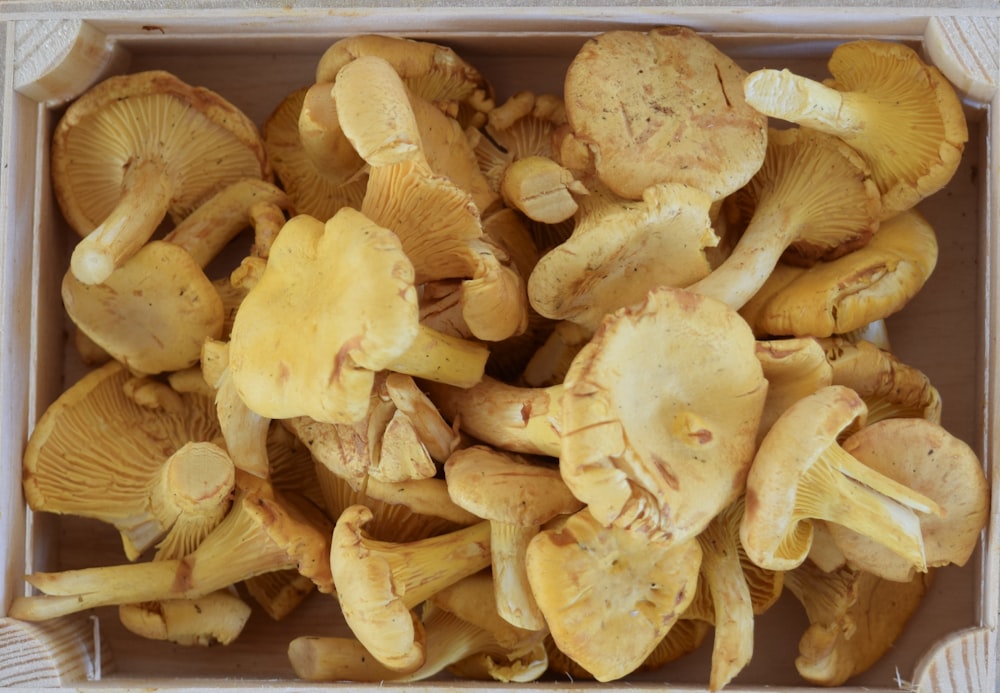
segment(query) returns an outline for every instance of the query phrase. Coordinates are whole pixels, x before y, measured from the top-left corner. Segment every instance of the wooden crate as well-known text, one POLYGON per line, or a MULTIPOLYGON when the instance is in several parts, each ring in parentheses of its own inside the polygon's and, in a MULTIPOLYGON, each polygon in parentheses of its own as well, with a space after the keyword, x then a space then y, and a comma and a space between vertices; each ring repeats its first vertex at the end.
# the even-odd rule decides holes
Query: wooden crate
MULTIPOLYGON (((24 587, 24 572, 117 562, 116 537, 94 523, 36 515, 25 509, 20 490, 20 457, 34 421, 79 372, 66 346, 66 325, 58 292, 71 235, 57 211, 48 183, 47 138, 64 105, 100 78, 116 73, 160 67, 225 95, 260 124, 285 93, 310 83, 317 58, 337 37, 364 32, 394 33, 449 44, 491 78, 501 99, 516 90, 559 91, 562 72, 585 37, 607 29, 682 24, 703 32, 745 67, 778 66, 822 77, 828 52, 840 41, 863 37, 902 40, 918 48, 951 79, 965 99, 971 138, 962 165, 949 187, 920 205, 938 231, 941 256, 934 276, 918 297, 889 323, 895 349, 904 360, 924 370, 943 394, 945 427, 972 445, 987 465, 996 498, 997 430, 996 264, 1000 213, 1000 67, 1000 9, 988 0, 944 8, 870 7, 858 1, 837 7, 695 4, 606 7, 568 1, 539 7, 506 0, 475 5, 364 3, 194 2, 142 3, 8 0, 0 4, 0 155, 0 550, 6 565, 0 576, 0 615, 24 587)), ((284 649, 295 635, 344 633, 332 600, 318 596, 301 615, 277 625, 255 615, 241 639, 227 648, 188 650, 138 640, 124 632, 108 610, 34 626, 0 616, 0 686, 34 688, 201 688, 264 687, 286 690, 313 687, 294 680, 284 649)), ((965 568, 945 568, 902 637, 882 661, 855 681, 851 690, 990 691, 997 690, 998 526, 994 512, 975 557, 965 568)), ((754 661, 727 690, 746 691, 772 686, 787 690, 803 685, 792 666, 806 621, 797 606, 783 603, 759 620, 754 661)), ((518 687, 538 691, 602 688, 701 690, 708 684, 709 646, 668 668, 611 685, 548 681, 518 687)), ((426 690, 467 687, 458 681, 423 683, 426 690)))

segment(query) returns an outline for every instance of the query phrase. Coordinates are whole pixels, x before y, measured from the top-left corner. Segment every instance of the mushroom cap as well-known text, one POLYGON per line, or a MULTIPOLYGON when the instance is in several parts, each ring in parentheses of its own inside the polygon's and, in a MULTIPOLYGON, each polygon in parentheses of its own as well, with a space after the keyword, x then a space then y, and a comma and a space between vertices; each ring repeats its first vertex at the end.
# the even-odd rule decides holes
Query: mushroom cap
POLYGON ((594 153, 597 175, 610 188, 624 197, 638 199, 646 187, 659 182, 680 182, 706 191, 713 199, 721 199, 746 183, 760 166, 768 138, 766 117, 747 105, 742 95, 742 81, 747 73, 698 33, 683 27, 663 27, 644 33, 636 31, 609 31, 587 41, 573 59, 565 74, 564 95, 567 118, 576 139, 584 141, 594 153), (607 117, 609 110, 617 116, 607 117))
POLYGON ((69 316, 79 328, 113 357, 136 372, 150 374, 181 370, 198 363, 205 338, 221 338, 226 315, 221 296, 192 255, 179 246, 165 241, 154 240, 147 243, 101 284, 86 284, 67 271, 62 284, 63 302, 69 316))
POLYGON ((684 184, 659 184, 643 190, 641 202, 620 199, 613 196, 594 194, 584 201, 572 236, 540 257, 528 279, 527 288, 532 307, 540 314, 551 319, 571 320, 593 330, 607 313, 642 300, 649 290, 658 286, 687 287, 711 271, 704 249, 718 243, 709 218, 710 199, 704 192, 684 184))
POLYGON ((263 124, 262 135, 267 154, 276 176, 292 200, 298 213, 305 214, 324 220, 331 218, 340 208, 346 206, 358 208, 364 195, 368 176, 364 171, 351 180, 342 182, 328 177, 318 170, 307 154, 301 141, 298 120, 308 88, 301 88, 290 93, 282 99, 263 124))
POLYGON ((788 407, 803 397, 831 384, 833 380, 833 370, 823 348, 818 341, 811 337, 758 341, 756 353, 761 363, 763 375, 768 380, 768 390, 758 435, 758 442, 765 435, 772 425, 788 407))
POLYGON ((758 334, 826 337, 847 333, 898 312, 918 293, 930 276, 937 262, 938 246, 934 229, 920 212, 914 209, 899 214, 880 223, 878 230, 864 246, 835 259, 805 268, 780 264, 752 299, 740 311, 758 334))
POLYGON ((720 302, 680 289, 661 287, 650 292, 642 303, 616 311, 605 319, 590 342, 577 354, 566 376, 562 407, 560 470, 568 486, 600 523, 630 527, 659 542, 681 541, 700 532, 717 513, 741 493, 751 459, 767 390, 751 331, 737 313, 720 302))
POLYGON ((68 108, 53 133, 51 153, 53 189, 67 222, 83 237, 99 225, 111 212, 120 199, 124 174, 133 162, 151 160, 162 166, 174 184, 168 211, 174 221, 178 221, 195 209, 209 194, 229 183, 244 177, 271 178, 270 166, 257 128, 247 116, 220 95, 202 87, 192 87, 170 73, 155 70, 111 77, 88 90, 68 108))
POLYGON ((230 367, 238 392, 250 408, 262 416, 277 419, 305 415, 320 421, 351 423, 362 419, 367 411, 375 373, 409 349, 418 332, 418 306, 412 265, 392 232, 380 227, 352 208, 344 208, 325 223, 306 215, 297 215, 285 225, 272 246, 268 263, 258 283, 249 290, 237 313, 230 337, 230 367))
POLYGON ((189 441, 211 441, 220 435, 212 399, 198 394, 178 393, 181 406, 156 409, 138 405, 125 394, 125 384, 132 376, 122 364, 112 361, 86 374, 62 394, 44 412, 29 437, 23 459, 23 488, 26 501, 33 510, 90 517, 121 527, 122 539, 128 554, 135 558, 162 536, 162 531, 149 534, 144 518, 149 516, 149 496, 151 481, 160 474, 167 459, 189 441))
POLYGON ((484 445, 474 445, 455 451, 448 459, 444 466, 449 495, 460 506, 483 519, 525 527, 541 525, 558 515, 572 513, 581 509, 582 503, 572 495, 564 483, 556 466, 532 463, 520 455, 494 449, 484 445))
POLYGON ((701 559, 701 549, 695 540, 679 542, 669 547, 649 543, 645 535, 617 527, 603 527, 585 510, 566 518, 560 529, 543 530, 529 543, 526 559, 530 584, 557 647, 600 681, 616 680, 640 667, 680 617, 694 595, 701 559))
MULTIPOLYGON (((844 449, 869 467, 937 501, 946 510, 943 516, 923 514, 919 516, 928 566, 964 565, 972 555, 989 514, 989 490, 981 462, 970 446, 937 424, 922 418, 892 418, 869 424, 841 443, 844 449)), ((829 528, 834 541, 851 564, 890 580, 909 581, 915 577, 913 566, 873 540, 849 529, 831 523, 829 528)))

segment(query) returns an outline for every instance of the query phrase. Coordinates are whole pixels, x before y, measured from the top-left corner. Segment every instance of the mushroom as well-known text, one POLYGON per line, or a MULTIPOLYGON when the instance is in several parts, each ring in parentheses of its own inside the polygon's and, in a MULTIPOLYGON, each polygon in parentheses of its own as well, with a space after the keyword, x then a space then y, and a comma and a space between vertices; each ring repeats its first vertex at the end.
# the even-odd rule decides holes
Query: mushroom
POLYGON ((885 219, 909 208, 946 185, 958 167, 968 134, 962 103, 952 86, 936 67, 926 64, 915 50, 898 41, 858 40, 838 45, 827 62, 832 79, 820 83, 785 70, 761 69, 748 75, 742 88, 746 99, 754 108, 769 116, 789 121, 839 137, 866 158, 882 197, 882 215, 885 219))
POLYGON ((704 249, 717 243, 709 218, 710 199, 706 193, 683 184, 659 184, 643 190, 641 202, 622 199, 607 193, 595 193, 582 203, 572 236, 540 257, 526 284, 531 307, 549 319, 573 321, 593 331, 607 313, 641 300, 649 290, 659 286, 687 286, 708 275, 711 270, 704 249))
POLYGON ((694 595, 702 551, 694 539, 675 543, 668 547, 649 542, 644 534, 614 526, 602 527, 589 512, 582 510, 568 517, 559 529, 544 529, 528 545, 526 563, 530 585, 557 647, 601 682, 619 679, 640 667, 680 617, 694 595))
POLYGON ((455 451, 447 460, 444 469, 448 492, 454 502, 479 517, 490 521, 492 563, 496 608, 500 616, 515 626, 530 630, 542 630, 545 626, 545 621, 532 595, 525 568, 525 552, 528 544, 547 522, 555 517, 580 511, 583 504, 571 494, 562 479, 557 467, 528 461, 523 457, 478 444, 455 451))
POLYGON ((842 568, 832 572, 823 571, 808 561, 786 574, 785 580, 789 590, 805 608, 810 625, 800 639, 795 666, 800 675, 812 684, 827 686, 839 686, 851 678, 866 671, 892 647, 931 585, 934 570, 919 574, 905 582, 888 581, 866 572, 842 568))
POLYGON ((447 419, 458 417, 458 428, 474 438, 504 450, 558 457, 563 480, 600 523, 632 528, 661 543, 693 538, 724 507, 742 491, 767 390, 749 327, 726 304, 680 289, 659 286, 640 303, 608 314, 590 342, 574 358, 564 383, 543 388, 517 387, 486 378, 467 390, 427 383, 428 393, 447 419))
POLYGON ((376 371, 390 370, 467 387, 480 379, 489 350, 477 343, 450 337, 420 325, 412 265, 392 232, 380 227, 355 210, 346 207, 325 223, 302 214, 288 221, 275 241, 263 274, 244 299, 234 321, 230 339, 229 368, 238 393, 250 409, 266 418, 281 419, 304 415, 319 421, 351 423, 364 419, 376 371))
POLYGON ((881 222, 878 231, 866 245, 831 261, 819 263, 808 268, 779 263, 754 296, 739 310, 758 334, 826 337, 850 333, 897 313, 921 290, 937 264, 938 247, 934 230, 919 210, 909 210, 881 222))
MULTIPOLYGON (((383 665, 355 638, 311 636, 300 636, 290 642, 288 652, 290 661, 297 676, 307 681, 402 682, 425 680, 480 653, 493 663, 493 671, 503 668, 502 660, 512 659, 518 661, 537 652, 543 633, 515 628, 499 617, 494 607, 492 581, 488 572, 479 572, 440 590, 424 605, 421 623, 426 635, 426 656, 423 664, 413 672, 402 674, 383 665)), ((518 681, 533 680, 545 672, 547 661, 542 650, 540 660, 528 661, 526 669, 531 675, 519 674, 518 681)))
POLYGON ((746 72, 701 35, 686 27, 670 26, 643 32, 622 30, 609 31, 588 40, 575 55, 564 76, 565 111, 574 137, 590 149, 599 179, 613 191, 625 198, 639 199, 645 189, 657 183, 676 182, 703 190, 714 200, 722 199, 745 184, 761 165, 768 137, 766 118, 744 102, 741 86, 746 72))
POLYGON ((192 599, 176 599, 119 606, 119 618, 125 628, 132 633, 148 639, 172 642, 184 646, 208 646, 216 644, 227 645, 232 643, 242 632, 251 614, 251 607, 236 595, 224 589, 192 599))
POLYGON ((373 516, 366 506, 354 505, 344 510, 337 520, 333 533, 330 564, 339 602, 346 622, 357 639, 383 666, 403 674, 414 672, 426 661, 426 646, 423 626, 412 610, 444 587, 486 568, 490 563, 489 522, 483 521, 444 535, 403 543, 372 539, 362 528, 373 516))
POLYGON ((258 130, 247 116, 218 94, 201 87, 193 87, 163 70, 110 77, 87 91, 68 108, 53 132, 51 160, 54 193, 66 220, 82 238, 72 253, 71 272, 78 281, 88 284, 102 284, 117 267, 146 243, 168 213, 175 222, 185 217, 214 192, 234 180, 250 177, 269 180, 271 172, 258 130))
POLYGON ((376 57, 361 57, 345 65, 333 86, 335 98, 346 103, 338 108, 343 131, 371 168, 366 193, 360 211, 378 224, 395 232, 414 267, 416 284, 445 279, 463 279, 462 315, 472 334, 482 340, 499 341, 525 330, 527 322, 527 299, 522 278, 515 269, 505 264, 500 248, 484 233, 479 210, 471 194, 446 177, 435 173, 430 167, 405 85, 387 61, 376 57))
POLYGON ((125 556, 132 561, 164 536, 186 507, 198 507, 198 501, 216 497, 215 491, 233 486, 233 469, 230 460, 210 457, 203 462, 195 455, 181 452, 188 443, 215 440, 220 434, 210 399, 197 394, 165 393, 154 407, 137 404, 125 391, 131 375, 120 363, 113 361, 85 375, 56 399, 44 412, 29 437, 24 454, 22 484, 26 501, 33 510, 94 518, 114 525, 121 535, 125 556))
POLYGON ((64 305, 72 321, 95 342, 135 372, 152 374, 187 368, 198 361, 205 338, 220 338, 226 326, 226 309, 216 285, 205 274, 204 269, 238 233, 250 226, 251 208, 262 202, 287 208, 288 200, 284 193, 272 184, 258 179, 240 179, 220 189, 186 217, 164 239, 147 242, 99 284, 82 283, 71 271, 66 273, 61 288, 64 305))
POLYGON ((790 406, 803 397, 833 383, 833 369, 822 346, 817 340, 808 337, 757 341, 756 354, 761 364, 763 374, 768 383, 768 389, 757 437, 759 443, 770 429, 774 421, 790 406))
MULTIPOLYGON (((989 514, 989 490, 981 462, 969 445, 951 434, 940 425, 922 418, 891 418, 865 426, 842 442, 843 449, 871 469, 936 501, 944 510, 943 516, 921 515, 919 519, 927 566, 937 567, 949 564, 965 565, 975 549, 989 514)), ((831 523, 829 530, 834 542, 847 559, 848 565, 889 580, 904 582, 914 579, 914 567, 864 534, 831 523)))
POLYGON ((706 277, 690 285, 689 289, 721 300, 738 310, 759 290, 782 256, 794 251, 805 262, 834 258, 866 244, 877 229, 880 207, 878 188, 871 180, 864 159, 836 137, 801 128, 770 131, 764 162, 747 185, 728 200, 745 210, 746 227, 727 258, 706 277))
POLYGON ((843 386, 829 385, 793 403, 774 423, 758 447, 746 481, 745 512, 740 530, 740 539, 748 556, 756 565, 772 570, 789 570, 804 562, 812 543, 813 518, 851 528, 886 546, 921 571, 926 570, 925 551, 917 512, 940 514, 943 508, 934 500, 872 469, 844 451, 836 438, 857 419, 863 422, 866 410, 864 402, 855 392, 843 386))
POLYGON ((27 575, 26 580, 44 594, 15 598, 9 612, 12 617, 30 621, 44 620, 101 606, 172 599, 195 599, 263 572, 294 568, 313 579, 320 591, 330 593, 334 588, 329 566, 329 536, 321 531, 294 506, 261 487, 249 490, 241 489, 225 519, 189 554, 180 559, 164 560, 27 575))
MULTIPOLYGON (((367 185, 367 175, 365 170, 345 180, 329 175, 310 158, 305 148, 299 126, 299 116, 302 111, 308 88, 300 88, 286 95, 278 104, 265 121, 262 128, 262 137, 267 154, 276 176, 293 202, 297 212, 321 219, 329 219, 343 206, 359 208, 367 185)), ((352 158, 359 158, 350 143, 345 141, 352 154, 352 158)))

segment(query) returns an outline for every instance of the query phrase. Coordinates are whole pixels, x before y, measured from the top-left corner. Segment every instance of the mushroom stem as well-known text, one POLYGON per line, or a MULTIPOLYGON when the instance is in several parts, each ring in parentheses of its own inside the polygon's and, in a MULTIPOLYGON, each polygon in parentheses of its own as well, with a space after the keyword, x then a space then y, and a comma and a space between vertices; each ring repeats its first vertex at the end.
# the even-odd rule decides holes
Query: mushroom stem
POLYGON ((686 288, 691 291, 721 301, 738 311, 760 288, 776 266, 783 252, 795 238, 800 222, 792 209, 769 203, 764 199, 729 257, 718 267, 703 278, 686 288))
POLYGON ((495 592, 497 613, 509 623, 527 629, 542 630, 545 626, 544 617, 532 595, 524 560, 528 545, 533 537, 541 530, 539 525, 523 526, 512 523, 493 521, 491 525, 492 565, 494 583, 497 587, 495 592))
POLYGON ((426 383, 426 390, 445 418, 453 421, 458 417, 460 429, 473 437, 491 445, 514 452, 559 457, 561 450, 561 402, 564 386, 559 384, 541 388, 518 387, 486 376, 477 385, 463 389, 426 383))
POLYGON ((174 188, 160 164, 148 158, 127 163, 122 180, 123 195, 115 207, 102 223, 77 243, 71 258, 71 272, 83 284, 102 284, 113 271, 136 252, 144 243, 150 239, 166 215, 174 188))
POLYGON ((420 324, 413 342, 397 359, 386 366, 387 370, 418 378, 463 388, 471 387, 481 380, 490 351, 486 346, 474 341, 452 336, 420 324))
POLYGON ((792 122, 833 135, 853 134, 864 130, 866 117, 870 119, 870 110, 878 101, 869 98, 863 108, 860 103, 866 99, 864 93, 839 91, 822 83, 793 73, 788 70, 762 69, 749 74, 744 83, 744 91, 750 104, 757 110, 769 116, 792 122))

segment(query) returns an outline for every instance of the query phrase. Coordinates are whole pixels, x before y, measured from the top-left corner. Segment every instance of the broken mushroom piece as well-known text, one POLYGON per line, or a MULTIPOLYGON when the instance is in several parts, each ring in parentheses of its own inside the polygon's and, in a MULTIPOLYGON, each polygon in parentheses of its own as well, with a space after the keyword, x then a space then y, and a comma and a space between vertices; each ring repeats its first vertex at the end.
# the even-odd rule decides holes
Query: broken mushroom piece
POLYGON ((858 151, 868 163, 882 196, 882 219, 913 207, 916 203, 946 185, 956 170, 969 135, 962 104, 954 89, 936 67, 924 63, 915 50, 899 42, 858 39, 835 47, 827 64, 833 78, 822 83, 794 74, 787 70, 764 69, 748 74, 742 89, 747 101, 762 113, 836 136, 858 151))
POLYGON ((705 192, 682 184, 659 184, 643 190, 641 201, 625 200, 606 192, 596 192, 582 202, 572 236, 540 257, 528 279, 527 290, 531 306, 540 314, 550 319, 573 321, 593 331, 607 314, 621 307, 641 301, 649 290, 659 286, 687 287, 712 271, 704 250, 718 242, 709 218, 711 200, 705 192))
POLYGON ((888 581, 866 572, 844 568, 826 572, 808 561, 786 574, 785 580, 789 590, 804 607, 810 624, 799 642, 799 655, 795 661, 796 669, 803 678, 813 684, 827 686, 838 686, 869 669, 893 646, 931 585, 934 571, 916 575, 906 582, 888 581))
POLYGON ((872 469, 844 451, 837 441, 838 436, 857 419, 864 421, 866 406, 855 392, 843 386, 831 385, 801 399, 789 407, 775 422, 758 447, 746 481, 745 512, 740 530, 741 542, 750 560, 759 566, 772 570, 789 570, 801 564, 807 557, 812 541, 812 518, 854 529, 898 554, 918 571, 926 571, 927 565, 918 512, 941 515, 942 507, 930 498, 872 469))
POLYGON ((687 288, 693 291, 716 298, 739 310, 762 286, 781 258, 792 252, 807 263, 837 257, 866 244, 878 228, 880 206, 878 190, 870 178, 864 159, 836 137, 800 128, 770 131, 764 162, 749 183, 726 201, 745 209, 746 228, 725 260, 707 276, 687 288))
POLYGON ((878 230, 865 246, 828 262, 821 262, 808 268, 779 263, 755 295, 739 311, 759 335, 828 337, 852 332, 897 313, 923 288, 937 264, 938 248, 935 231, 918 210, 909 210, 881 222, 878 230))
POLYGON ((724 507, 740 494, 751 458, 767 389, 750 329, 737 313, 718 301, 680 289, 659 286, 641 302, 607 315, 590 342, 577 353, 562 384, 541 388, 516 387, 488 378, 465 390, 427 382, 427 392, 447 419, 458 420, 459 430, 489 445, 510 451, 558 457, 562 478, 573 493, 602 524, 632 528, 655 542, 672 542, 694 537, 724 507))
POLYGON ((354 423, 365 418, 376 371, 388 370, 462 386, 474 385, 481 378, 489 350, 477 342, 450 337, 419 324, 413 269, 396 236, 355 210, 346 207, 325 223, 302 214, 288 221, 275 241, 262 276, 247 294, 235 318, 231 335, 229 365, 235 387, 249 408, 266 418, 281 419, 304 415, 323 422, 354 423))
POLYGON ((489 522, 483 521, 447 534, 405 543, 376 540, 366 534, 363 527, 373 516, 366 506, 355 505, 347 508, 338 518, 333 533, 330 566, 344 618, 354 635, 383 666, 403 674, 415 671, 427 660, 424 627, 412 610, 444 587, 486 568, 490 563, 489 522))
POLYGON ((236 595, 224 588, 193 599, 176 599, 119 606, 119 618, 125 628, 132 633, 148 639, 166 641, 185 646, 210 646, 216 644, 227 645, 232 643, 242 632, 251 614, 251 607, 236 595))
POLYGON ((449 495, 456 504, 491 523, 491 549, 496 608, 501 617, 516 626, 529 630, 543 630, 545 621, 532 595, 525 568, 525 552, 528 544, 547 522, 560 515, 566 515, 579 511, 583 504, 571 494, 562 479, 557 466, 530 462, 521 456, 480 445, 474 445, 457 450, 447 460, 444 469, 449 495))
POLYGON ((101 606, 173 599, 195 599, 263 572, 293 568, 314 580, 321 592, 331 593, 334 589, 329 566, 330 538, 315 526, 293 505, 268 492, 241 490, 228 515, 191 553, 180 559, 165 560, 28 575, 25 579, 44 594, 15 598, 9 615, 23 620, 40 621, 101 606))
POLYGON ((650 543, 644 535, 627 529, 601 526, 590 513, 584 510, 568 517, 559 529, 546 529, 537 534, 528 545, 526 563, 531 587, 557 648, 602 682, 620 679, 640 667, 677 621, 694 596, 702 551, 694 539, 678 542, 669 547, 650 543))
POLYGON ((657 183, 678 182, 705 191, 713 201, 721 199, 744 185, 762 164, 768 136, 766 117, 749 106, 742 96, 742 82, 747 73, 706 39, 687 27, 671 26, 645 32, 616 30, 589 39, 574 57, 565 74, 564 95, 567 118, 575 139, 586 144, 593 154, 597 174, 603 183, 622 197, 639 199, 645 189, 657 183))
MULTIPOLYGON (((919 515, 920 526, 927 566, 938 567, 950 564, 965 565, 975 549, 989 513, 989 491, 982 464, 974 451, 965 443, 937 424, 922 418, 892 418, 866 426, 842 442, 843 450, 871 469, 936 501, 944 510, 943 515, 919 515)), ((832 523, 829 530, 834 542, 847 559, 849 565, 889 580, 904 582, 915 578, 914 566, 863 534, 832 523)))
POLYGON ((67 222, 83 237, 72 253, 71 272, 78 281, 88 284, 103 283, 114 270, 148 241, 167 214, 176 222, 188 215, 207 197, 230 182, 243 178, 271 179, 271 172, 258 130, 246 115, 218 94, 201 87, 193 87, 163 70, 110 77, 87 91, 69 107, 53 133, 51 158, 53 189, 67 222))
POLYGON ((211 458, 202 466, 195 457, 180 452, 189 442, 212 441, 220 435, 211 400, 198 394, 173 393, 172 405, 150 407, 137 404, 125 391, 131 376, 119 362, 111 362, 83 376, 46 409, 28 440, 23 459, 23 488, 27 504, 34 510, 94 518, 111 524, 119 530, 127 559, 134 560, 164 536, 182 512, 184 502, 196 508, 200 499, 216 498, 216 490, 232 488, 233 468, 228 459, 211 458))

